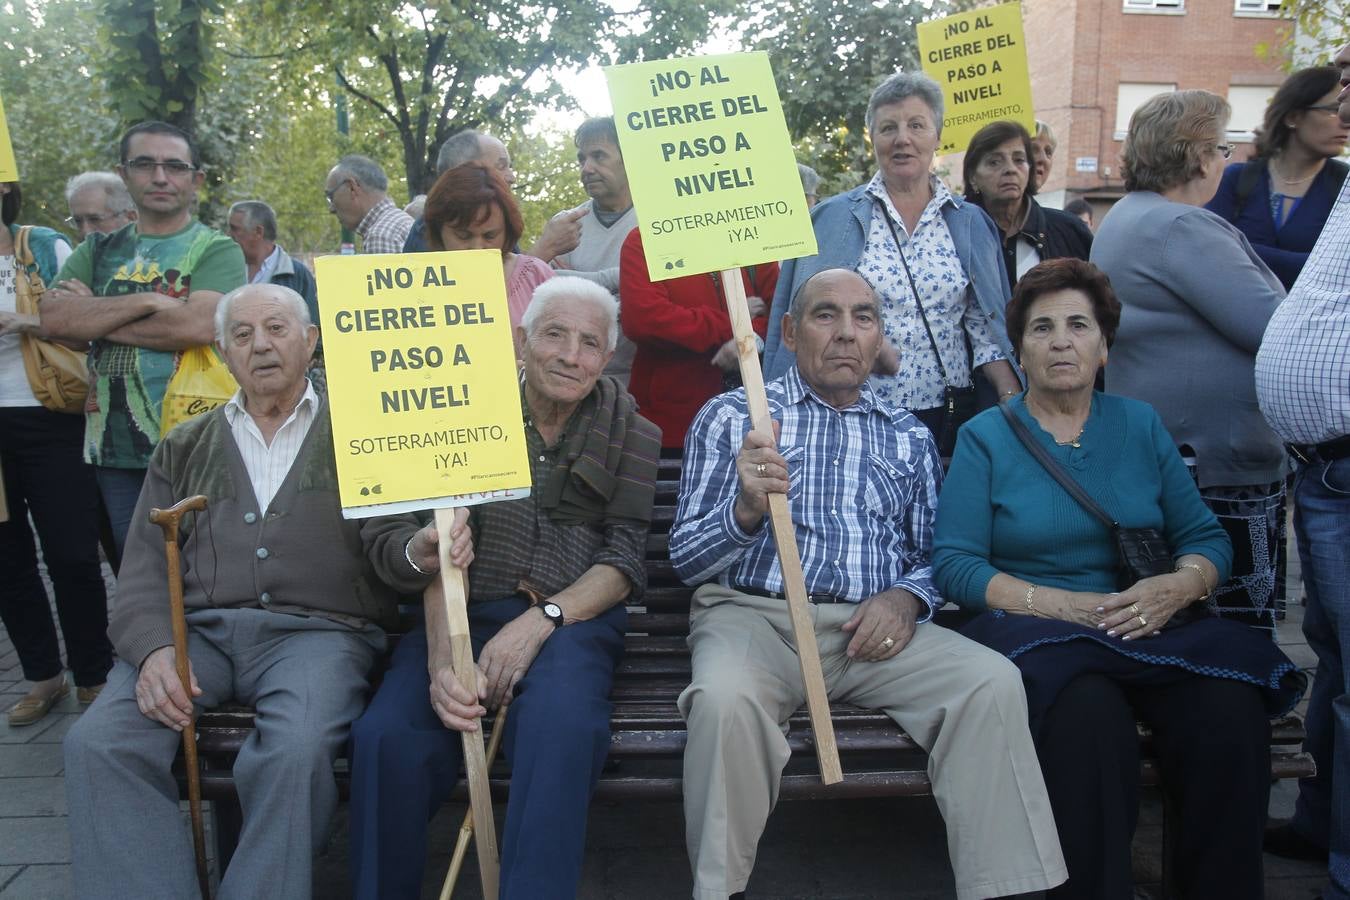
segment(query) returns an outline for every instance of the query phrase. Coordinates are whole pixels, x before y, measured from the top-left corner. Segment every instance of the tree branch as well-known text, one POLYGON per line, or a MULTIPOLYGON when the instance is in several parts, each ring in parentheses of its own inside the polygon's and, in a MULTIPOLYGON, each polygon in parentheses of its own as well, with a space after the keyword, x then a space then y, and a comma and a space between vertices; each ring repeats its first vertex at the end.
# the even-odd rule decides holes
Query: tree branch
POLYGON ((356 88, 347 78, 340 67, 335 70, 338 83, 342 88, 371 106, 388 119, 396 128, 400 128, 400 123, 393 113, 372 96, 356 88))

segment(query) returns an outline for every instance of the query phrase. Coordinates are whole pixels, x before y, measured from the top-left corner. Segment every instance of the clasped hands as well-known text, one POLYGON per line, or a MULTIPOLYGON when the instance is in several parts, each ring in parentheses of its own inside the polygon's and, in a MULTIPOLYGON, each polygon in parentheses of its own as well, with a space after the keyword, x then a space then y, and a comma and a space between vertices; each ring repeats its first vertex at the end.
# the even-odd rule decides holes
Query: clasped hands
POLYGON ((1039 588, 1034 595, 1035 612, 1106 632, 1108 636, 1128 641, 1156 635, 1177 612, 1195 601, 1195 577, 1184 570, 1143 579, 1121 592, 1108 594, 1039 588))

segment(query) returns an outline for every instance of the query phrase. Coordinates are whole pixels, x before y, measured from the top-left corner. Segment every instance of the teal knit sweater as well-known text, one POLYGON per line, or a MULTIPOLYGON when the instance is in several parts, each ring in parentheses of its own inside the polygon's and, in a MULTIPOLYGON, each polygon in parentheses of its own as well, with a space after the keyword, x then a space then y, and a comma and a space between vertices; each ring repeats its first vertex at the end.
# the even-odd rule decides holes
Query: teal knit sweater
MULTIPOLYGON (((951 466, 941 493, 935 526, 933 563, 936 583, 945 598, 969 609, 984 609, 989 581, 1000 571, 1037 584, 1078 591, 1110 592, 1116 590, 1117 550, 1108 529, 1077 503, 1028 453, 996 408, 974 417, 960 432, 951 466)), ((1150 405, 1131 399, 1097 392, 1078 448, 1057 445, 1029 413, 1021 396, 1009 402, 1034 435, 1100 505, 1125 527, 1156 527, 1165 535, 1176 557, 1191 553, 1203 554, 1218 568, 1220 584, 1229 576, 1232 560, 1231 542, 1201 498, 1161 420, 1150 405)))

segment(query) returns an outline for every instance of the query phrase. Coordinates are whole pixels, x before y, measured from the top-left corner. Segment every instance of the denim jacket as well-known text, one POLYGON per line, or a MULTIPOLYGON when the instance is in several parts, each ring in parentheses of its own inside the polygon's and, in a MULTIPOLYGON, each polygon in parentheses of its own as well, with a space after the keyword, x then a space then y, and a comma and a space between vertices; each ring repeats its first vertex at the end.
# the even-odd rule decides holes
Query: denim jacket
MULTIPOLYGON (((864 249, 873 211, 873 201, 863 185, 820 203, 811 214, 820 249, 817 255, 783 261, 769 317, 764 359, 764 377, 767 382, 782 376, 795 361, 795 355, 781 343, 781 321, 798 289, 815 273, 828 268, 856 269, 864 249)), ((977 206, 954 196, 941 210, 968 279, 974 302, 988 315, 1000 348, 1011 363, 1014 357, 1006 332, 1005 308, 1010 296, 999 233, 991 219, 977 206)))

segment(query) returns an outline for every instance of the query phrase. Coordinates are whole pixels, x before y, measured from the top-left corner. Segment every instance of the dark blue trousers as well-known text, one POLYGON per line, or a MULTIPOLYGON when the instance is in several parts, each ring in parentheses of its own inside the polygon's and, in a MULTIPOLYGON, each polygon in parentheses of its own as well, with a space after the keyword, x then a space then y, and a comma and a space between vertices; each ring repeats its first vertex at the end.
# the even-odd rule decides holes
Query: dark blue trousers
MULTIPOLYGON (((622 653, 626 613, 622 603, 596 619, 564 626, 550 636, 515 692, 503 745, 511 767, 511 785, 502 839, 501 898, 574 898, 580 875, 589 802, 609 749, 612 675, 622 653)), ((420 897, 430 819, 448 797, 460 775, 462 758, 461 734, 445 728, 430 705, 425 627, 420 625, 399 642, 388 672, 365 714, 352 725, 351 860, 354 896, 360 900, 420 897)), ((475 655, 498 630, 528 608, 527 600, 513 597, 470 605, 470 623, 475 655)))

